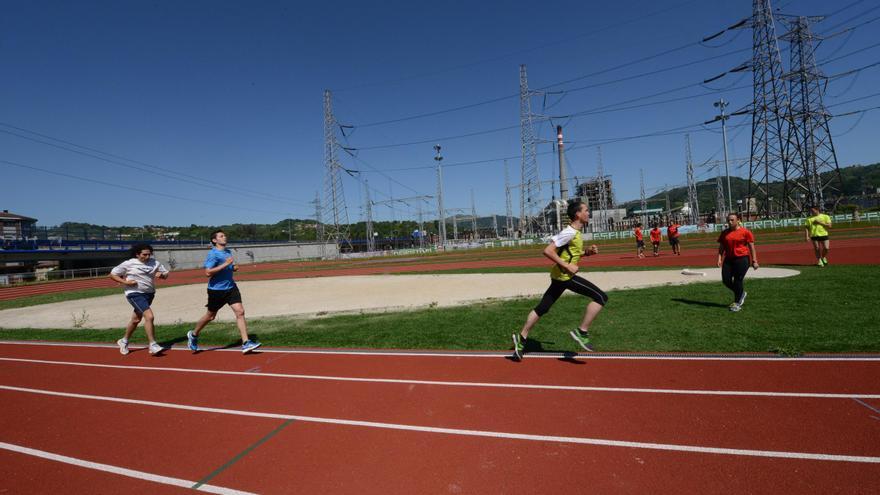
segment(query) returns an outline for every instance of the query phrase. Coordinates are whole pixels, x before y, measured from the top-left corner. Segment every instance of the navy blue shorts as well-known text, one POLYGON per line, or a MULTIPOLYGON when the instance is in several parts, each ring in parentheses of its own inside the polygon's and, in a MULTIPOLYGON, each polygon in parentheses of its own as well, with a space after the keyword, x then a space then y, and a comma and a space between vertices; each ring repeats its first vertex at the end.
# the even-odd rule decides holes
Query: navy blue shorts
POLYGON ((147 310, 150 309, 151 304, 155 296, 155 293, 141 293, 131 293, 126 296, 127 301, 131 304, 136 314, 141 315, 147 310))

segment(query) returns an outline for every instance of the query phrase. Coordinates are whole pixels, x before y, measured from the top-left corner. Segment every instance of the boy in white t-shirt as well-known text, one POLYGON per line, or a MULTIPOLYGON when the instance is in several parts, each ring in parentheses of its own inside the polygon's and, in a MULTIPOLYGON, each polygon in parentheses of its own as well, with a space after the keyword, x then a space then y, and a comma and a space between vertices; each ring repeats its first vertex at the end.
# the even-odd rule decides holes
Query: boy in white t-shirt
POLYGON ((151 245, 142 243, 133 245, 131 249, 132 258, 123 262, 111 270, 110 278, 115 281, 125 286, 125 295, 127 300, 133 308, 133 314, 127 325, 124 337, 117 341, 121 354, 125 355, 129 353, 128 344, 129 339, 143 318, 145 331, 149 341, 149 354, 156 355, 163 351, 163 347, 156 342, 154 330, 154 314, 150 307, 155 295, 155 279, 156 275, 166 280, 170 272, 152 256, 153 250, 151 245))

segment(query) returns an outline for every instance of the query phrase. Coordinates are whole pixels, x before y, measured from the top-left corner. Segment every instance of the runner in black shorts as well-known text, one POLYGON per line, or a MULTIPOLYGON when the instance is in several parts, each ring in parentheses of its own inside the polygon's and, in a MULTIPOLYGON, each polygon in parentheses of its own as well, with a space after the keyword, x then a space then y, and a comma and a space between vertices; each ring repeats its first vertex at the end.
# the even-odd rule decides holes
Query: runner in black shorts
POLYGON ((235 314, 237 326, 241 336, 243 353, 248 353, 259 347, 260 343, 250 340, 247 330, 247 326, 240 292, 233 279, 233 274, 238 268, 234 263, 234 259, 230 250, 226 248, 227 242, 226 234, 220 229, 211 234, 211 241, 214 247, 208 255, 204 264, 209 281, 207 311, 203 317, 199 319, 194 329, 187 332, 188 346, 194 352, 199 351, 198 338, 201 331, 209 322, 214 320, 218 311, 224 306, 228 304, 235 314))
POLYGON ((549 311, 551 307, 566 289, 588 297, 592 299, 587 306, 580 326, 568 333, 586 351, 594 351, 589 336, 589 326, 607 302, 608 296, 595 285, 576 275, 579 269, 577 264, 582 254, 591 255, 599 253, 597 248, 594 244, 588 252, 584 252, 581 230, 590 218, 586 204, 575 200, 568 207, 567 214, 572 221, 571 225, 552 238, 550 244, 544 249, 543 254, 556 263, 551 270, 551 284, 536 307, 528 314, 526 322, 518 334, 513 334, 514 353, 513 358, 518 361, 522 359, 529 332, 541 317, 549 311))
POLYGON ((828 265, 828 261, 827 257, 830 249, 829 232, 832 226, 832 220, 830 216, 826 214, 822 214, 817 206, 810 207, 810 216, 806 219, 805 228, 806 239, 812 243, 815 253, 817 261, 817 266, 822 267, 828 265))

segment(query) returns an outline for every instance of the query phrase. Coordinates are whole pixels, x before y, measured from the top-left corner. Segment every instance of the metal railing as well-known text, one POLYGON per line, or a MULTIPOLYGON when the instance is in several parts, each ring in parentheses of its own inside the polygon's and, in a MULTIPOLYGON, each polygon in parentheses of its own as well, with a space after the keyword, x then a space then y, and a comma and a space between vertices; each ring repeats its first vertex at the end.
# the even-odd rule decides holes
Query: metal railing
POLYGON ((23 285, 39 282, 80 278, 94 278, 108 275, 113 268, 111 265, 110 267, 99 267, 76 269, 58 269, 40 270, 32 272, 10 273, 0 274, 0 287, 23 285))

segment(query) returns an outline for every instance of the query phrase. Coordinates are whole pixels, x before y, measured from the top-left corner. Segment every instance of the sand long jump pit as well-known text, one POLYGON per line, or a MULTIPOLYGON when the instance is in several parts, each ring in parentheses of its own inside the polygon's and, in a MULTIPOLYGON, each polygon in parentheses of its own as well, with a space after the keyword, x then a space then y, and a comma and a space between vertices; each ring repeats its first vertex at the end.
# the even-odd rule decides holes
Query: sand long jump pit
MULTIPOLYGON (((549 284, 549 275, 545 273, 394 275, 378 275, 289 279, 239 282, 248 319, 285 316, 318 317, 330 314, 365 312, 402 311, 434 306, 447 307, 492 300, 541 296, 549 284)), ((121 328, 132 310, 119 289, 118 295, 68 301, 0 311, 0 328, 121 328)), ((682 270, 583 272, 580 274, 606 291, 692 283, 720 283, 720 268, 690 270, 696 274, 685 275, 682 270)), ((160 288, 153 305, 158 324, 194 322, 205 313, 206 284, 160 288)), ((748 271, 747 278, 781 278, 800 274, 794 269, 762 268, 748 271)), ((230 321, 234 319, 231 309, 226 306, 218 314, 218 321, 230 321)))

